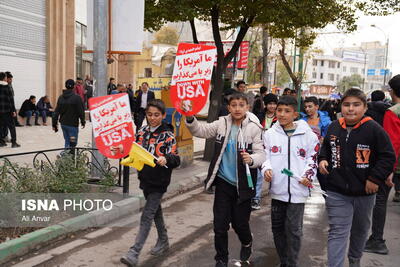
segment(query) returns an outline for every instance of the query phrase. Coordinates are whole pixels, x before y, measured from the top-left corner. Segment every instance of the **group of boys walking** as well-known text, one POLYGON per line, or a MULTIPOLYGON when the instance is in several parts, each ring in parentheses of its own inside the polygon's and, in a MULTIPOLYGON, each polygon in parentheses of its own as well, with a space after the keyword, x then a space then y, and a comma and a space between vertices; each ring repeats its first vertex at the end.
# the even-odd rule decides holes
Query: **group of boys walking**
MULTIPOLYGON (((205 184, 206 190, 215 185, 213 210, 214 220, 215 267, 228 266, 229 257, 228 244, 228 232, 231 225, 241 242, 240 262, 249 262, 252 253, 253 237, 249 222, 260 178, 270 183, 272 231, 275 245, 280 261, 280 266, 299 266, 299 254, 302 242, 304 206, 318 176, 321 186, 326 192, 325 198, 329 224, 328 241, 328 267, 344 266, 347 246, 350 240, 347 254, 349 265, 353 267, 359 266, 371 226, 371 219, 377 192, 386 183, 390 183, 400 145, 400 140, 395 134, 400 128, 400 104, 390 109, 384 118, 389 134, 376 122, 365 114, 367 107, 366 95, 361 90, 352 88, 345 92, 341 100, 342 119, 332 121, 318 110, 318 101, 311 97, 304 101, 306 114, 298 121, 297 101, 292 95, 279 98, 271 94, 263 96, 262 108, 258 107, 257 98, 253 105, 261 111, 257 114, 249 113, 249 99, 242 91, 231 94, 227 103, 228 114, 211 123, 199 123, 195 117, 186 115, 186 125, 194 136, 202 138, 215 138, 214 156, 211 160, 205 184)), ((165 117, 165 107, 161 100, 150 100, 144 110, 148 124, 137 131, 136 141, 157 157, 157 167, 153 170, 146 165, 139 173, 140 187, 144 192, 146 203, 142 213, 139 231, 135 243, 120 260, 128 266, 136 266, 142 248, 154 220, 158 234, 158 240, 150 254, 160 255, 170 247, 161 207, 161 200, 170 182, 172 168, 177 167, 180 163, 172 127, 161 120, 165 117)), ((389 83, 393 100, 400 103, 400 76, 396 75, 389 83)), ((375 237, 373 232, 369 240, 383 241, 383 227, 381 236, 375 237)))

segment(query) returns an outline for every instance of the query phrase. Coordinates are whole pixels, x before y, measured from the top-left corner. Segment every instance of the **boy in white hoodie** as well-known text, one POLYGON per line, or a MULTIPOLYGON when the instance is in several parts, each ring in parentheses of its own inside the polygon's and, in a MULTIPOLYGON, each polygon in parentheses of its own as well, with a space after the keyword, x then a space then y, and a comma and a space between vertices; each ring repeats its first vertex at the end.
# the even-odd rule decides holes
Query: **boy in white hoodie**
POLYGON ((303 224, 304 205, 309 195, 309 189, 312 185, 312 181, 316 177, 317 169, 317 156, 319 149, 319 142, 317 137, 305 121, 294 121, 298 116, 296 98, 289 96, 284 96, 279 101, 277 107, 276 114, 278 121, 263 136, 266 155, 266 160, 262 166, 262 172, 266 181, 271 183, 270 193, 272 198, 271 207, 271 220, 275 246, 281 262, 281 266, 298 266, 298 257, 301 245, 302 230, 303 224), (293 172, 293 177, 280 172, 285 168, 293 172))

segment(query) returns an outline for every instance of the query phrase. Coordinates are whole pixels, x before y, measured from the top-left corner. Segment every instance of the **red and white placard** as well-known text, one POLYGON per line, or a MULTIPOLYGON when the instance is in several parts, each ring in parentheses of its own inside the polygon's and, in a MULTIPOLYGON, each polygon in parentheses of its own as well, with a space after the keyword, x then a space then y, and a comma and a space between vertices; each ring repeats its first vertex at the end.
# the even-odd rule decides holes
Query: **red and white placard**
POLYGON ((132 118, 128 95, 125 92, 120 94, 110 95, 91 98, 89 100, 89 105, 90 113, 96 145, 96 146, 102 154, 108 158, 119 159, 128 155, 132 144, 135 138, 132 118))
POLYGON ((184 115, 195 115, 200 111, 207 102, 213 67, 216 56, 216 48, 213 46, 185 43, 180 43, 178 47, 171 84, 171 94, 170 92, 171 101, 177 111, 184 115))

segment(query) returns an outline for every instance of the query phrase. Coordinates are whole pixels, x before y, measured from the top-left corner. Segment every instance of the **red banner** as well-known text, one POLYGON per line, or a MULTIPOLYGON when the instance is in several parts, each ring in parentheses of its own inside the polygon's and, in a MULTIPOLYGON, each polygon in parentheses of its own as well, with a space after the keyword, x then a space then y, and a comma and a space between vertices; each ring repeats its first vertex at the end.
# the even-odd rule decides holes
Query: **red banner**
POLYGON ((209 46, 196 44, 180 43, 178 49, 176 56, 173 74, 172 76, 170 97, 174 107, 178 112, 184 115, 195 115, 203 108, 207 101, 213 66, 216 54, 216 48, 213 46, 209 46))
MULTIPOLYGON (((240 45, 239 49, 237 53, 237 63, 236 68, 240 69, 244 69, 247 68, 248 63, 249 51, 249 41, 242 41, 240 45)), ((222 41, 225 54, 226 55, 231 49, 233 47, 234 41, 222 41)), ((216 42, 212 41, 201 41, 200 44, 209 45, 210 45, 214 46, 216 42)), ((228 68, 233 68, 233 60, 228 64, 228 68)))
POLYGON ((119 94, 89 98, 89 105, 90 113, 96 145, 96 146, 102 154, 108 158, 119 159, 128 155, 135 138, 134 135, 133 124, 128 96, 126 93, 119 94))

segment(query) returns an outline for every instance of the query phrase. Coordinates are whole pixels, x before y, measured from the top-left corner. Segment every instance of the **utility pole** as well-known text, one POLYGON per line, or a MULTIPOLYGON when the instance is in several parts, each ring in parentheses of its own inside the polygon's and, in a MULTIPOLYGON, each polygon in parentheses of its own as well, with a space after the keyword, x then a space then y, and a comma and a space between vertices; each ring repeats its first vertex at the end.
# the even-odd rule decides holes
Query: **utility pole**
MULTIPOLYGON (((108 19, 108 0, 95 0, 93 3, 94 11, 94 15, 93 19, 94 25, 94 34, 93 38, 94 52, 93 56, 94 64, 93 62, 94 90, 94 97, 102 96, 106 95, 107 91, 107 47, 108 27, 107 23, 108 19)), ((105 158, 98 150, 93 150, 92 163, 96 164, 97 161, 100 165, 99 167, 102 168, 104 164, 105 158)), ((99 170, 94 166, 92 169, 92 177, 96 177, 100 178, 101 174, 99 170)), ((92 133, 92 148, 95 148, 95 140, 92 133)))

